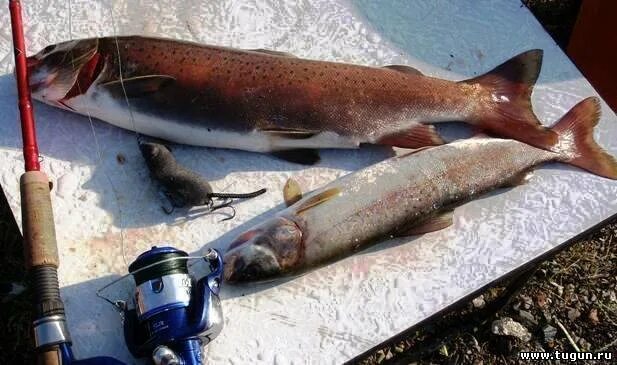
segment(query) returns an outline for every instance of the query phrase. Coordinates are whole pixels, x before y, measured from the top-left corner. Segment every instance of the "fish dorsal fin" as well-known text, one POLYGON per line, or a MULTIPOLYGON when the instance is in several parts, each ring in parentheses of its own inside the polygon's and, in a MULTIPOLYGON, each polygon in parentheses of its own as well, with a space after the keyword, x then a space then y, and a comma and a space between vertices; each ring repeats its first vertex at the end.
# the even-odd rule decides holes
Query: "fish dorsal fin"
POLYGON ((301 203, 296 210, 296 213, 299 214, 308 210, 309 209, 321 204, 339 195, 341 190, 338 188, 331 188, 324 191, 314 196, 309 198, 305 201, 301 203))
POLYGON ((320 156, 317 150, 313 149, 304 149, 301 148, 297 149, 293 149, 283 150, 271 152, 272 155, 280 159, 290 162, 305 165, 314 165, 320 161, 320 156))
POLYGON ((262 53, 274 56, 284 57, 297 58, 297 56, 287 52, 271 50, 267 49, 252 49, 248 51, 262 53))
POLYGON ((382 67, 385 68, 393 70, 410 74, 421 75, 423 76, 423 73, 417 69, 410 66, 404 65, 388 65, 382 67))
POLYGON ((453 210, 448 210, 443 212, 438 215, 428 219, 418 224, 415 224, 409 227, 405 227, 397 232, 396 236, 402 237, 406 236, 417 235, 440 230, 448 227, 453 224, 453 210))
POLYGON ((174 77, 167 75, 149 75, 145 76, 141 76, 112 81, 101 84, 100 86, 106 88, 113 94, 126 92, 126 96, 130 98, 133 97, 137 97, 153 93, 175 81, 174 77))
POLYGON ((270 128, 262 128, 258 130, 271 136, 289 139, 306 139, 316 135, 319 131, 308 130, 304 129, 284 128, 276 127, 270 128))
POLYGON ((303 195, 302 190, 298 182, 294 178, 289 178, 286 183, 283 189, 283 196, 287 207, 292 205, 301 200, 303 195))

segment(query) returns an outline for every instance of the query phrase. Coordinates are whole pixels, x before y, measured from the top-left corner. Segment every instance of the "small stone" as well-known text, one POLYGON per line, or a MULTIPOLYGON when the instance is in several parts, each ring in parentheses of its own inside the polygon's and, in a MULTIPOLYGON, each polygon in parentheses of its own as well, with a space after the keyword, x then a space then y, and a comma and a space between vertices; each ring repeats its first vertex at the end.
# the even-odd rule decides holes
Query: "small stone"
POLYGON ((545 308, 548 303, 549 299, 548 298, 544 292, 538 292, 540 293, 536 294, 535 298, 537 306, 541 309, 545 308))
POLYGON ((588 342, 583 338, 579 338, 578 341, 579 346, 580 346, 582 351, 587 351, 591 348, 591 344, 588 342))
POLYGON ((590 302, 595 302, 597 299, 597 297, 593 292, 590 299, 592 301, 590 302))
POLYGON ((596 308, 592 308, 589 312, 587 317, 592 324, 597 325, 600 321, 598 316, 598 312, 596 308))
POLYGON ((573 308, 568 311, 567 315, 570 320, 573 321, 580 317, 581 315, 581 314, 577 309, 573 308))
POLYGON ((389 349, 386 352, 385 359, 388 360, 392 358, 393 358, 394 355, 392 353, 389 349))
POLYGON ((483 365, 483 361, 480 359, 475 359, 472 364, 473 365, 483 365))
POLYGON ((485 307, 486 303, 483 295, 481 295, 471 301, 474 307, 480 309, 485 307))
POLYGON ((535 317, 532 313, 529 312, 524 310, 520 310, 519 312, 519 316, 525 321, 530 323, 531 324, 537 325, 538 323, 535 317))
POLYGON ((380 363, 384 361, 386 356, 385 355, 383 351, 384 350, 380 350, 377 355, 376 363, 380 363))
POLYGON ((616 295, 615 291, 611 290, 609 293, 609 297, 610 301, 615 302, 617 302, 617 293, 616 295))
POLYGON ((546 325, 543 329, 544 340, 548 343, 553 341, 557 333, 557 329, 554 327, 550 325, 546 325))
POLYGON ((404 347, 400 345, 395 346, 395 349, 394 349, 396 353, 400 353, 404 352, 404 347))
POLYGON ((531 339, 531 335, 527 329, 523 325, 509 317, 503 317, 503 318, 493 321, 491 326, 493 334, 504 336, 509 336, 514 337, 523 341, 527 342, 531 339))
POLYGON ((524 309, 530 309, 533 305, 533 301, 530 297, 525 295, 521 295, 520 297, 522 302, 522 305, 524 309))

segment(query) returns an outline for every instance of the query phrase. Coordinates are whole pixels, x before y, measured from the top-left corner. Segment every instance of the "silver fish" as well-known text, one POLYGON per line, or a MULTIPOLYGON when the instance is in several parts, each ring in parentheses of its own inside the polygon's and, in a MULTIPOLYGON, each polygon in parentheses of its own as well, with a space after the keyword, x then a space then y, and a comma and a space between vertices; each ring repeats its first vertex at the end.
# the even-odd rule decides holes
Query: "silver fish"
POLYGON ((224 277, 228 283, 258 281, 302 273, 346 256, 388 237, 415 234, 442 229, 452 224, 452 208, 496 188, 520 183, 531 168, 544 162, 557 161, 577 166, 599 175, 617 180, 617 161, 598 146, 593 138, 593 127, 597 124, 600 112, 597 98, 587 98, 572 109, 552 128, 559 136, 558 151, 554 152, 540 149, 514 140, 479 137, 412 152, 408 154, 391 158, 341 178, 309 194, 274 217, 242 234, 230 245, 225 257, 224 277))

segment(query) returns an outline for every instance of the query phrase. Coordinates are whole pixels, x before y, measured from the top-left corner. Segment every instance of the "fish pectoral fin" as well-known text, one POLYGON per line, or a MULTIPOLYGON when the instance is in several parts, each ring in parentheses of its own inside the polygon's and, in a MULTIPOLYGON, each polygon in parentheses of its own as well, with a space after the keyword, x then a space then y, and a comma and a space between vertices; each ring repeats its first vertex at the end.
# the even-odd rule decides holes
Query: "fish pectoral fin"
POLYGON ((294 178, 289 178, 286 183, 283 189, 283 196, 287 207, 292 205, 301 200, 303 195, 302 190, 298 182, 294 178))
POLYGON ((397 232, 396 236, 400 237, 423 234, 425 233, 437 231, 448 227, 453 224, 453 210, 449 210, 439 214, 420 223, 409 227, 405 227, 397 232))
POLYGON ((393 146, 397 147, 414 149, 427 146, 443 145, 445 142, 435 128, 435 127, 429 124, 415 123, 412 126, 404 130, 396 132, 380 138, 377 142, 379 144, 393 146))
POLYGON ((532 172, 529 170, 525 170, 521 172, 520 172, 511 178, 509 181, 502 185, 503 188, 508 188, 523 185, 528 182, 532 175, 532 172))
POLYGON ((262 53, 270 55, 284 57, 297 58, 297 56, 287 52, 271 50, 267 49, 251 49, 248 51, 262 53))
POLYGON ((296 210, 296 214, 300 214, 305 211, 332 199, 340 194, 340 188, 331 188, 316 195, 309 198, 305 201, 301 203, 296 210))
POLYGON ((319 131, 309 130, 304 129, 282 128, 272 127, 274 128, 262 128, 258 131, 265 133, 270 136, 283 138, 290 139, 307 139, 312 137, 319 133, 319 131))
POLYGON ((410 66, 404 65, 388 65, 382 67, 385 68, 393 70, 410 74, 421 75, 423 76, 423 73, 417 69, 410 66))
POLYGON ((111 81, 101 84, 100 86, 105 88, 112 94, 126 95, 129 98, 142 96, 156 92, 175 81, 174 77, 166 75, 149 75, 145 76, 142 76, 111 81))
POLYGON ((317 150, 311 149, 291 149, 287 150, 283 150, 271 152, 272 155, 280 159, 290 162, 305 165, 313 165, 320 161, 320 156, 317 150))

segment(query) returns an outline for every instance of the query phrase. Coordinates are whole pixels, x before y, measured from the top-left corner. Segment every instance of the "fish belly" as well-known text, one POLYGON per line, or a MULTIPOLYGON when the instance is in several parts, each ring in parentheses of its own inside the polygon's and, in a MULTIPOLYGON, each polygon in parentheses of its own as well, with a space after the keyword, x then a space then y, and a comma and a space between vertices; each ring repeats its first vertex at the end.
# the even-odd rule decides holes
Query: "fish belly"
POLYGON ((205 121, 180 121, 164 118, 154 113, 147 113, 140 110, 130 109, 130 102, 115 99, 109 94, 97 92, 96 98, 88 93, 71 99, 67 105, 80 114, 96 118, 118 127, 145 135, 162 139, 175 143, 208 147, 238 149, 255 152, 270 152, 282 150, 304 148, 357 148, 361 142, 351 137, 340 135, 334 132, 325 131, 305 139, 290 139, 269 135, 268 133, 257 130, 244 131, 226 130, 214 126, 223 124, 214 122, 212 127, 205 121))

